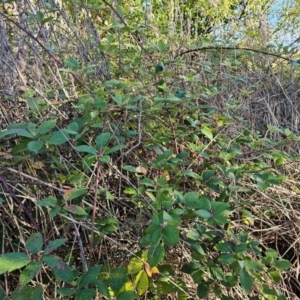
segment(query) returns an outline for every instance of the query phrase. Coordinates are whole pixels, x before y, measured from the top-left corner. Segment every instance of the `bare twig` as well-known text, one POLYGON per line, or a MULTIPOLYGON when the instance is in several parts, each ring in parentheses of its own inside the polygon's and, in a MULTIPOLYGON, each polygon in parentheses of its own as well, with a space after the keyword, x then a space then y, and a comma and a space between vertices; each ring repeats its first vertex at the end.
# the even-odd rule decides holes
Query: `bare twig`
POLYGON ((2 166, 2 167, 11 172, 22 176, 23 177, 27 178, 40 184, 48 187, 54 190, 56 190, 60 192, 64 193, 64 190, 54 185, 43 181, 39 179, 24 173, 18 170, 12 169, 14 168, 8 167, 2 166))
MULTIPOLYGON (((91 235, 90 248, 90 264, 92 263, 92 259, 94 243, 94 232, 96 215, 97 205, 98 193, 98 189, 100 178, 101 163, 100 158, 101 157, 103 152, 103 148, 101 146, 98 151, 96 167, 96 172, 94 188, 94 199, 93 204, 92 223, 91 235)), ((105 131, 108 119, 108 114, 106 114, 103 124, 102 133, 105 131)))
MULTIPOLYGON (((40 46, 56 63, 59 67, 66 67, 59 57, 56 56, 51 52, 30 32, 18 23, 10 18, 6 15, 0 11, 0 15, 2 16, 8 21, 16 26, 21 30, 24 32, 40 46)), ((83 80, 77 76, 74 72, 71 71, 69 72, 80 85, 93 96, 94 96, 93 92, 91 90, 83 80)))
POLYGON ((269 52, 256 49, 244 47, 232 47, 212 46, 206 46, 208 47, 203 47, 192 49, 187 50, 176 55, 175 58, 177 58, 184 55, 195 52, 210 50, 223 50, 228 51, 241 50, 253 52, 266 55, 271 56, 290 62, 294 62, 294 60, 283 56, 278 54, 272 53, 269 52))

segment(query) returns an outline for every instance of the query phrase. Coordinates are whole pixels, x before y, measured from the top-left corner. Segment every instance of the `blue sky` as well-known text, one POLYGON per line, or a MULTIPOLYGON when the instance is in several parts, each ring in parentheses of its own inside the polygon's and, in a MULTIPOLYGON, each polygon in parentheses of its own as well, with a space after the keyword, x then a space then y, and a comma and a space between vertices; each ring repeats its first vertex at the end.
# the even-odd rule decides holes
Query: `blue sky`
MULTIPOLYGON (((276 27, 276 24, 279 20, 279 14, 284 12, 283 11, 283 7, 290 6, 295 2, 292 0, 275 0, 275 1, 271 8, 271 13, 269 17, 269 24, 271 28, 274 26, 276 27)), ((299 38, 299 34, 298 34, 293 31, 296 27, 297 26, 292 26, 290 29, 286 28, 283 30, 279 31, 277 35, 279 39, 283 44, 288 45, 294 41, 298 38, 299 38)))

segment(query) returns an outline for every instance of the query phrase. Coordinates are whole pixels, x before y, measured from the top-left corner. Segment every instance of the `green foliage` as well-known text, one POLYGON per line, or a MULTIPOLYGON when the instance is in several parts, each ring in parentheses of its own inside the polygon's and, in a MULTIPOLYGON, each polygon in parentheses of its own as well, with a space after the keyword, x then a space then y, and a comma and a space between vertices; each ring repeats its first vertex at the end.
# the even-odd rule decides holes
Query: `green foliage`
MULTIPOLYGON (((299 142, 299 136, 290 130, 270 125, 256 130, 242 114, 251 106, 242 100, 263 88, 260 82, 247 85, 247 74, 239 74, 239 68, 249 72, 256 68, 262 73, 265 67, 255 63, 255 55, 244 49, 228 48, 226 43, 207 35, 215 24, 223 24, 229 32, 230 22, 253 15, 253 22, 259 21, 254 13, 262 13, 267 1, 253 1, 246 10, 239 1, 223 1, 218 8, 208 1, 161 2, 164 11, 176 11, 178 15, 169 20, 158 3, 148 4, 154 16, 135 9, 139 1, 121 2, 116 7, 97 1, 90 1, 88 6, 79 6, 71 1, 64 1, 71 20, 82 29, 86 27, 86 18, 91 17, 102 37, 101 44, 94 48, 94 32, 81 39, 87 44, 78 51, 92 51, 83 58, 76 51, 45 48, 58 66, 56 73, 63 78, 55 93, 45 84, 43 92, 51 99, 44 102, 36 91, 28 88, 22 97, 27 106, 26 116, 0 131, 0 139, 13 155, 2 164, 7 171, 23 167, 28 171, 31 162, 40 162, 36 177, 38 183, 53 189, 51 194, 36 187, 28 188, 29 194, 39 195, 38 200, 29 205, 29 212, 39 220, 42 216, 59 225, 56 232, 67 235, 60 239, 45 238, 48 232, 31 232, 25 243, 12 241, 10 249, 0 256, 0 275, 7 272, 18 274, 19 285, 11 294, 12 299, 44 299, 43 286, 54 284, 56 293, 64 299, 111 298, 121 300, 144 298, 155 299, 163 294, 176 293, 179 299, 187 299, 190 292, 180 271, 190 276, 197 287, 194 291, 201 300, 211 296, 222 299, 233 299, 227 295, 240 286, 245 298, 255 293, 263 299, 286 299, 275 287, 292 265, 274 250, 264 248, 248 230, 260 213, 271 219, 277 212, 274 207, 260 206, 260 212, 252 198, 256 191, 264 193, 277 186, 281 186, 288 177, 277 168, 297 159, 298 155, 284 150, 287 143, 299 142), (80 256, 61 246, 68 243, 68 222, 72 222, 80 247, 80 256), (195 55, 195 64, 189 62, 188 56, 173 54, 182 50, 177 46, 189 37, 188 47, 210 45, 190 53, 195 55), (170 260, 170 254, 184 244, 188 258, 181 266, 170 260), (94 264, 98 251, 105 243, 112 260, 101 257, 105 264, 94 264), (122 243, 132 233, 139 248, 123 247, 122 243), (74 90, 70 108, 61 108, 64 100, 69 101, 66 89, 74 90), (92 62, 93 50, 98 58, 103 54, 107 60, 104 65, 97 61, 92 62), (243 160, 244 153, 259 153, 248 160, 243 160), (110 71, 106 80, 99 80, 106 68, 110 71), (197 55, 206 50, 204 59, 197 62, 197 55), (86 252, 80 240, 84 237, 89 248, 86 252), (26 251, 15 250, 18 243, 24 245, 26 251), (43 280, 33 286, 31 281, 38 280, 38 273, 43 280), (71 110, 69 118, 62 114, 71 110), (126 238, 117 239, 119 233, 126 238), (54 95, 60 102, 52 101, 54 95)), ((52 9, 59 15, 59 9, 48 4, 43 12, 38 10, 27 19, 29 23, 38 28, 57 22, 60 17, 54 18, 52 9)), ((239 32, 240 36, 255 37, 256 33, 251 27, 239 32)), ((30 232, 29 225, 15 236, 30 232)), ((287 49, 279 48, 278 53, 290 53, 287 49)), ((4 199, 0 198, 0 205, 6 205, 4 199)), ((7 191, 13 199, 14 192, 7 191)), ((52 71, 44 69, 46 75, 52 71)), ((0 288, 0 298, 4 292, 0 288)))
MULTIPOLYGON (((109 297, 108 287, 98 278, 102 268, 101 265, 91 267, 87 272, 80 276, 76 276, 74 271, 63 259, 58 256, 50 254, 65 243, 67 239, 60 239, 52 241, 42 250, 43 241, 42 236, 39 232, 30 236, 26 243, 27 250, 32 254, 36 254, 40 251, 44 251, 40 260, 36 261, 31 261, 27 254, 22 252, 16 253, 9 253, 5 254, 0 257, 0 269, 1 274, 19 269, 25 266, 25 268, 21 271, 19 279, 20 285, 12 294, 12 299, 22 299, 22 297, 30 297, 27 299, 43 299, 43 291, 42 286, 39 285, 34 288, 26 285, 41 271, 43 264, 49 267, 52 271, 55 278, 63 283, 75 284, 73 283, 76 282, 76 288, 59 288, 58 293, 63 296, 70 296, 76 294, 76 299, 88 299, 95 296, 95 288, 98 288, 99 292, 108 297, 109 297), (90 284, 94 289, 86 289, 90 284)), ((111 277, 111 282, 116 285, 117 283, 117 277, 111 277)), ((118 282, 118 289, 122 285, 123 281, 118 282)))
POLYGON ((0 258, 0 274, 2 274, 6 272, 10 272, 23 267, 29 263, 30 261, 28 257, 25 253, 19 252, 20 253, 14 252, 16 253, 9 253, 3 254, 0 258))

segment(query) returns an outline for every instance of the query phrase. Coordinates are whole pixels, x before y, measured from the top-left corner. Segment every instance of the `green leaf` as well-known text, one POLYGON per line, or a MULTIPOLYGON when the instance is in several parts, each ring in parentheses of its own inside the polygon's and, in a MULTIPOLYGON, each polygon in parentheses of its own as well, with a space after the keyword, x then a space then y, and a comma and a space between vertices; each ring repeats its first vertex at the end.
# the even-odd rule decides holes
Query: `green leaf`
POLYGON ((213 135, 211 129, 210 129, 206 127, 202 128, 201 127, 201 131, 203 135, 204 135, 211 140, 213 139, 213 135))
POLYGON ((207 219, 211 217, 212 215, 210 212, 205 210, 199 209, 200 210, 196 210, 195 213, 196 215, 202 218, 207 219))
POLYGON ((65 128, 61 131, 63 131, 63 133, 72 135, 76 135, 75 139, 77 140, 78 138, 77 137, 79 136, 78 132, 75 131, 69 128, 65 128))
POLYGON ((78 69, 80 66, 77 60, 73 58, 68 58, 70 59, 66 59, 65 58, 64 63, 67 67, 69 67, 73 69, 78 69))
POLYGON ((183 200, 186 206, 186 209, 193 209, 200 208, 201 204, 199 200, 199 194, 195 192, 189 192, 185 194, 183 200))
POLYGON ((173 267, 169 264, 159 265, 159 270, 162 275, 159 279, 159 281, 161 277, 164 280, 168 279, 166 277, 172 276, 175 275, 175 272, 173 267))
MULTIPOLYGON (((217 283, 215 285, 214 283, 213 292, 218 298, 222 296, 223 294, 222 295, 222 290, 221 286, 217 283)), ((222 300, 224 300, 223 297, 222 300)))
POLYGON ((104 163, 109 163, 111 159, 109 155, 103 155, 99 157, 99 160, 104 163))
POLYGON ((24 286, 31 281, 40 269, 42 265, 42 263, 41 261, 38 261, 34 262, 30 262, 22 271, 20 275, 19 279, 21 286, 24 286))
POLYGON ((97 154, 97 150, 94 148, 90 146, 86 145, 79 145, 81 146, 78 146, 75 148, 78 152, 82 152, 96 155, 97 154))
POLYGON ((37 11, 35 17, 36 20, 40 23, 42 23, 43 19, 44 19, 44 15, 41 11, 37 11))
POLYGON ((222 242, 218 243, 215 247, 216 250, 217 248, 217 250, 222 252, 226 252, 230 253, 233 249, 232 250, 232 245, 228 242, 222 242))
POLYGON ((149 280, 147 275, 145 271, 143 270, 141 270, 137 275, 134 282, 136 288, 138 292, 138 295, 142 295, 148 290, 149 284, 149 280))
POLYGON ((191 275, 192 274, 200 269, 201 269, 201 265, 199 263, 191 262, 187 262, 189 263, 185 263, 181 269, 182 272, 186 273, 191 275))
POLYGON ((11 298, 14 300, 22 300, 26 299, 35 300, 43 300, 43 288, 41 285, 37 285, 34 287, 26 286, 21 289, 18 288, 12 293, 11 298))
POLYGON ((165 279, 162 275, 158 280, 157 287, 158 294, 175 293, 177 292, 178 294, 178 298, 175 299, 186 300, 187 298, 186 292, 181 291, 186 289, 185 285, 180 280, 176 280, 176 282, 174 283, 169 280, 167 276, 165 279))
POLYGON ((35 233, 31 235, 27 241, 26 244, 27 249, 32 253, 38 253, 40 251, 43 244, 43 237, 41 233, 35 233))
POLYGON ((61 213, 61 208, 60 207, 56 207, 52 209, 49 211, 49 214, 50 218, 54 218, 60 211, 61 213))
POLYGON ((31 133, 33 137, 37 136, 38 132, 35 124, 31 122, 27 124, 27 130, 31 133))
MULTIPOLYGON (((143 178, 142 180, 140 180, 140 184, 146 185, 145 186, 155 187, 155 185, 152 179, 149 178, 143 178)), ((155 197, 153 196, 153 194, 149 193, 149 195, 152 195, 153 197, 150 196, 151 200, 155 199, 155 197)), ((148 196, 148 192, 146 192, 148 196)))
MULTIPOLYGON (((163 211, 162 214, 162 218, 163 222, 170 224, 168 223, 172 222, 173 218, 172 217, 167 211, 163 211)), ((160 215, 161 217, 161 212, 160 215)))
MULTIPOLYGON (((233 297, 229 296, 224 296, 223 294, 222 299, 223 300, 235 300, 233 297)), ((250 298, 249 298, 249 300, 255 300, 250 298)), ((257 300, 259 300, 258 298, 257 300)))
POLYGON ((55 291, 58 291, 56 292, 62 296, 65 296, 66 297, 74 295, 76 292, 76 290, 71 288, 59 288, 55 291))
POLYGON ((144 264, 143 260, 137 257, 133 257, 130 261, 127 267, 128 273, 128 274, 133 275, 137 273, 141 270, 143 269, 144 264))
POLYGON ((0 284, 0 299, 6 299, 6 294, 4 290, 0 284))
POLYGON ((24 129, 19 129, 15 130, 17 131, 16 133, 20 136, 32 138, 33 136, 31 133, 24 129))
POLYGON ((89 269, 86 273, 81 276, 77 284, 78 288, 82 289, 83 288, 86 286, 90 285, 89 284, 97 279, 100 272, 102 268, 102 265, 97 265, 99 266, 94 266, 89 269))
MULTIPOLYGON (((72 70, 67 68, 59 68, 59 71, 62 72, 67 72, 65 73, 69 72, 72 72, 72 70)), ((75 107, 76 107, 76 106, 75 105, 75 107)))
POLYGON ((49 139, 47 140, 48 144, 59 145, 61 145, 68 141, 70 139, 68 134, 65 134, 61 131, 54 131, 49 139))
POLYGON ((289 270, 292 266, 292 265, 288 260, 282 259, 277 259, 279 260, 274 260, 272 265, 276 267, 277 269, 285 271, 289 270))
POLYGON ((277 292, 273 289, 272 289, 266 285, 263 285, 263 293, 268 295, 277 296, 277 292))
POLYGON ((110 295, 108 287, 106 286, 104 282, 98 279, 97 279, 92 283, 96 285, 100 293, 104 295, 105 297, 110 298, 110 295))
POLYGON ((67 130, 67 133, 73 134, 77 134, 79 129, 83 126, 82 125, 79 120, 78 118, 75 123, 75 121, 69 124, 64 130, 67 130))
MULTIPOLYGON (((167 89, 167 85, 165 81, 162 79, 160 79, 157 84, 157 89, 160 93, 164 93, 167 89)), ((159 102, 160 101, 165 103, 166 101, 166 99, 164 98, 159 98, 159 102)), ((161 141, 165 140, 166 141, 169 139, 165 138, 163 138, 162 136, 161 141)))
POLYGON ((32 141, 27 144, 27 146, 28 150, 35 153, 36 154, 38 154, 41 149, 43 148, 44 144, 44 142, 42 141, 32 141))
POLYGON ((175 96, 180 99, 184 97, 186 95, 186 91, 183 89, 177 89, 175 93, 175 96))
POLYGON ((70 283, 74 280, 74 276, 73 272, 69 266, 69 265, 64 262, 60 257, 52 255, 46 255, 48 256, 44 256, 43 261, 46 265, 48 265, 56 277, 60 279, 65 282, 70 283))
POLYGON ((279 283, 281 279, 281 275, 279 271, 277 270, 270 270, 272 271, 268 271, 268 274, 271 279, 276 283, 279 283))
POLYGON ((238 245, 235 247, 235 252, 238 253, 244 253, 242 252, 246 251, 247 247, 247 244, 246 243, 242 243, 238 245))
POLYGON ((44 250, 44 255, 46 255, 50 254, 55 250, 64 244, 68 239, 57 239, 53 241, 52 241, 48 244, 44 250))
POLYGON ((131 291, 125 291, 127 292, 122 292, 119 294, 117 296, 116 300, 130 300, 137 299, 138 297, 138 296, 135 292, 131 291))
POLYGON ((106 81, 103 83, 104 88, 105 87, 113 87, 117 85, 119 85, 123 82, 122 81, 114 79, 106 81))
POLYGON ((192 241, 197 241, 200 237, 200 235, 198 231, 194 228, 191 228, 188 232, 186 236, 189 239, 194 240, 192 241))
POLYGON ((111 273, 109 277, 108 281, 110 285, 112 290, 116 292, 120 290, 123 285, 126 281, 127 277, 127 272, 125 269, 119 268, 111 273))
POLYGON ((235 261, 237 260, 234 258, 233 254, 227 253, 225 254, 221 254, 218 259, 218 260, 221 264, 228 265, 234 262, 235 261))
POLYGON ((119 145, 117 145, 111 148, 108 148, 104 150, 104 154, 109 154, 120 150, 126 147, 125 145, 121 144, 119 145))
POLYGON ((110 139, 111 137, 111 133, 109 132, 104 132, 106 133, 101 133, 101 134, 97 136, 96 141, 97 148, 98 147, 105 147, 110 139))
POLYGON ((236 286, 238 283, 238 278, 237 276, 230 273, 226 274, 226 276, 225 281, 222 281, 222 285, 224 285, 226 287, 231 287, 229 288, 236 286))
POLYGON ((87 212, 81 207, 77 205, 68 205, 63 207, 64 210, 71 213, 75 215, 82 216, 86 216, 87 214, 87 212))
POLYGON ((127 171, 136 173, 136 167, 130 165, 126 165, 122 168, 127 171))
POLYGON ((261 272, 263 271, 263 267, 261 263, 257 261, 256 261, 251 258, 252 259, 248 259, 244 261, 245 265, 246 268, 251 271, 261 272))
POLYGON ((198 271, 193 272, 191 276, 195 284, 199 284, 203 282, 205 276, 203 270, 201 269, 196 270, 198 271))
POLYGON ((14 128, 15 129, 11 129, 5 130, 1 132, 0 133, 0 138, 2 138, 9 135, 13 135, 16 134, 20 136, 31 138, 33 138, 33 135, 28 131, 26 129, 14 128))
POLYGON ((183 173, 182 174, 193 178, 196 179, 200 179, 200 176, 196 173, 190 170, 185 170, 181 172, 183 173))
POLYGON ((155 226, 155 229, 151 232, 150 236, 151 240, 151 244, 154 245, 158 244, 161 238, 162 232, 162 228, 159 226, 155 226))
POLYGON ((253 283, 253 279, 245 269, 241 269, 239 274, 240 278, 240 280, 241 286, 245 294, 248 295, 252 289, 253 283))
POLYGON ((155 73, 157 74, 162 72, 165 71, 165 67, 163 63, 162 62, 158 62, 155 68, 155 73))
POLYGON ((221 225, 224 225, 228 223, 230 221, 227 219, 228 218, 222 215, 218 215, 213 218, 215 222, 221 225))
POLYGON ((165 248, 160 244, 155 244, 157 245, 152 245, 149 249, 147 255, 147 261, 151 267, 157 266, 158 264, 162 263, 165 256, 165 248))
POLYGON ((206 255, 206 250, 205 248, 205 252, 202 246, 197 243, 192 243, 191 245, 192 249, 196 251, 195 253, 202 255, 206 255))
POLYGON ((66 190, 64 194, 64 200, 69 201, 70 201, 87 193, 87 189, 85 188, 79 189, 71 188, 73 189, 66 190))
POLYGON ((201 197, 200 200, 201 205, 201 209, 206 210, 211 210, 211 200, 209 198, 205 197, 201 197))
POLYGON ((199 284, 198 283, 197 291, 197 295, 200 299, 203 298, 207 297, 209 293, 209 284, 204 282, 203 282, 199 284))
POLYGON ((151 244, 151 241, 150 234, 145 234, 145 235, 141 237, 139 243, 140 247, 145 247, 151 244))
POLYGON ((132 187, 129 187, 125 188, 123 192, 125 193, 123 194, 132 195, 136 195, 137 193, 136 189, 132 187))
POLYGON ((205 170, 202 174, 202 178, 205 182, 206 181, 210 180, 212 176, 213 176, 215 172, 212 170, 205 170))
POLYGON ((270 257, 276 259, 278 255, 277 251, 273 249, 268 249, 265 251, 265 255, 268 257, 270 257))
MULTIPOLYGON (((168 48, 168 46, 161 40, 159 40, 156 46, 157 46, 158 50, 161 52, 163 52, 167 50, 168 48)), ((149 2, 151 1, 147 1, 147 0, 143 3, 149 2)))
POLYGON ((210 266, 210 271, 213 277, 218 280, 224 280, 225 278, 225 276, 222 270, 220 270, 222 269, 216 266, 212 266, 211 268, 210 266))
POLYGON ((116 91, 114 96, 112 96, 112 97, 115 102, 119 105, 121 106, 123 103, 123 98, 121 94, 117 92, 116 91))
POLYGON ((94 299, 94 298, 96 295, 96 291, 93 289, 92 289, 87 288, 83 289, 76 293, 75 300, 85 300, 94 299))
MULTIPOLYGON (((287 300, 287 299, 283 294, 279 293, 277 295, 277 300, 287 300)), ((251 299, 250 298, 250 300, 251 300, 251 299)))
POLYGON ((217 201, 212 201, 211 203, 213 211, 214 209, 214 214, 217 215, 227 215, 231 213, 228 209, 229 209, 229 205, 226 203, 221 202, 217 201))
POLYGON ((162 238, 164 242, 167 246, 172 246, 176 245, 179 241, 179 232, 177 228, 173 226, 169 225, 166 225, 166 226, 162 228, 162 238))
POLYGON ((30 261, 26 253, 20 252, 14 252, 10 253, 4 254, 0 257, 0 274, 2 274, 6 272, 10 272, 23 267, 29 263, 30 261))
POLYGON ((40 110, 38 102, 35 98, 30 97, 29 96, 26 100, 29 107, 33 112, 38 112, 40 110))
POLYGON ((47 207, 47 206, 51 207, 55 207, 57 204, 57 199, 55 197, 49 196, 51 197, 48 197, 43 200, 38 201, 37 200, 36 205, 40 206, 44 206, 47 207))
POLYGON ((218 178, 211 178, 210 180, 206 182, 206 186, 208 187, 215 192, 219 193, 220 191, 220 187, 218 186, 223 185, 223 182, 218 178))
POLYGON ((44 24, 48 22, 53 20, 54 18, 50 16, 50 17, 45 18, 43 19, 41 24, 43 25, 44 24))
POLYGON ((39 126, 38 130, 39 134, 43 135, 47 133, 53 129, 55 127, 57 119, 53 119, 45 121, 39 126))

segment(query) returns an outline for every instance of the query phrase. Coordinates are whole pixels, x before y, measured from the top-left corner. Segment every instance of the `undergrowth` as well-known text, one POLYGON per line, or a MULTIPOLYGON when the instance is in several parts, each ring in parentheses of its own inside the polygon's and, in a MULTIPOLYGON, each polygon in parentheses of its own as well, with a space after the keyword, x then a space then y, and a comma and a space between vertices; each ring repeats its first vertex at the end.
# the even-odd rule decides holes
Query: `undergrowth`
POLYGON ((141 28, 133 27, 138 17, 143 18, 143 13, 131 13, 127 21, 120 10, 104 1, 107 21, 103 23, 92 14, 100 10, 96 5, 75 7, 66 2, 67 12, 54 4, 34 12, 29 6, 17 7, 16 13, 19 18, 0 11, 1 32, 1 78, 0 185, 1 216, 0 299, 165 299, 168 295, 176 299, 296 299, 298 292, 298 254, 299 146, 298 62, 293 59, 294 50, 277 47, 254 51, 249 47, 229 46, 216 38, 202 37, 202 48, 191 39, 188 48, 179 46, 180 38, 176 36, 158 36, 159 27, 145 14, 146 25, 141 28), (20 16, 25 9, 31 11, 25 20, 20 16), (276 59, 276 68, 269 59, 276 59))

